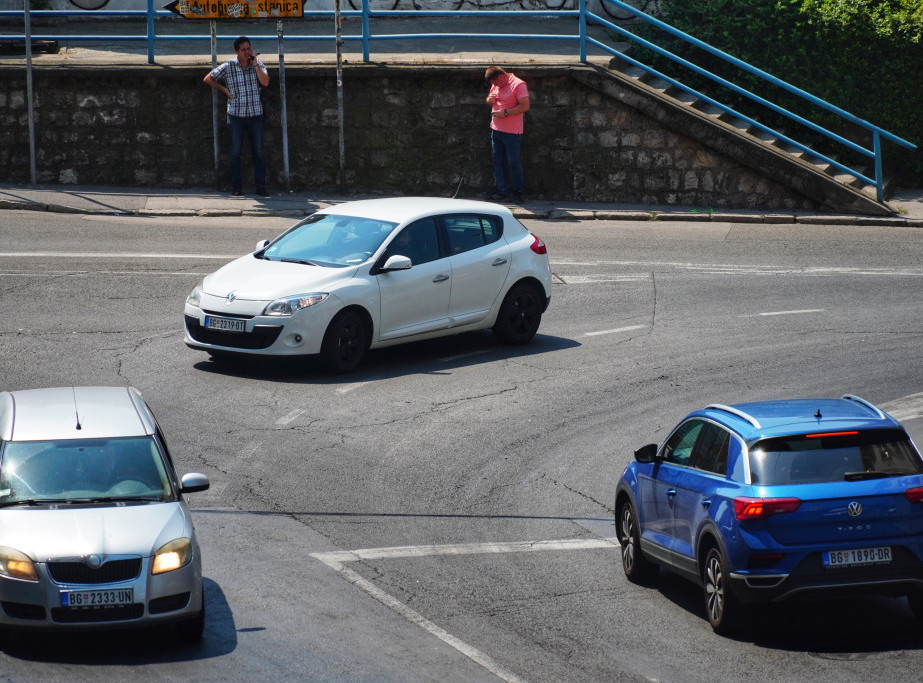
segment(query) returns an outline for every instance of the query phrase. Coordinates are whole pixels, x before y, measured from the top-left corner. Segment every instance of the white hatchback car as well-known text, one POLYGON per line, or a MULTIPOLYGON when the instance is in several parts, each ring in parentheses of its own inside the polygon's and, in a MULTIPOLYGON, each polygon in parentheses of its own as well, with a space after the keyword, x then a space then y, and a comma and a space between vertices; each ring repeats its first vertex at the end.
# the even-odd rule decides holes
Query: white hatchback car
POLYGON ((330 371, 349 372, 359 365, 367 349, 490 328, 503 344, 525 344, 534 337, 551 297, 551 272, 545 244, 530 232, 502 205, 476 201, 436 198, 391 198, 347 202, 316 212, 270 242, 260 242, 255 252, 237 259, 207 277, 195 287, 185 302, 185 344, 216 356, 240 354, 287 356, 320 355, 330 371))
POLYGON ((136 389, 121 387, 71 387, 0 392, 0 628, 70 630, 175 624, 179 635, 190 640, 201 636, 205 620, 201 560, 193 524, 182 495, 209 488, 208 477, 194 472, 178 478, 161 432, 150 410, 136 389))

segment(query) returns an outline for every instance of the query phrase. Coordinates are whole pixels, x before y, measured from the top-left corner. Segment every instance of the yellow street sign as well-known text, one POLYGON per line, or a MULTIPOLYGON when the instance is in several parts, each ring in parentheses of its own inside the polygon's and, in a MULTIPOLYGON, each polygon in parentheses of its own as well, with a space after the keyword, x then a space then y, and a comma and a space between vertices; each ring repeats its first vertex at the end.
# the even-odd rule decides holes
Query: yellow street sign
POLYGON ((163 8, 186 18, 197 19, 254 19, 265 18, 269 19, 295 17, 303 17, 303 0, 173 0, 163 8))

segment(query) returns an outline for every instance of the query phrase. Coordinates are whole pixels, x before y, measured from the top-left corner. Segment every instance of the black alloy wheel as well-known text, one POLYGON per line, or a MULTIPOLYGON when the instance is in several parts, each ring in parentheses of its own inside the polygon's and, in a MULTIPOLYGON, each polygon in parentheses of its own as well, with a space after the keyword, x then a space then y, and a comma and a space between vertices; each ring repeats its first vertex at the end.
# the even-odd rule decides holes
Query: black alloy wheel
POLYGON ((525 283, 521 283, 514 286, 507 294, 501 306, 493 331, 495 335, 503 344, 512 345, 522 345, 528 343, 535 335, 540 325, 542 314, 542 296, 535 286, 525 283))
POLYGON ((347 310, 337 315, 330 324, 325 334, 321 350, 321 358, 327 368, 332 372, 340 374, 351 372, 359 365, 364 357, 368 344, 368 336, 365 323, 361 315, 355 311, 347 310))

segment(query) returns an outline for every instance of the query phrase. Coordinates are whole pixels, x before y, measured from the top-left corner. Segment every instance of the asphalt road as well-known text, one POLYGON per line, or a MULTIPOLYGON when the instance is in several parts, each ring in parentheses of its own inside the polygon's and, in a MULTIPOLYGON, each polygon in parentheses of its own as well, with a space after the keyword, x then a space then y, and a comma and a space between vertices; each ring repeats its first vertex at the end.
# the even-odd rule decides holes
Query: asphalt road
POLYGON ((878 599, 754 610, 752 631, 738 641, 716 637, 705 620, 699 590, 664 573, 656 588, 633 587, 623 577, 611 538, 614 483, 635 447, 660 439, 687 412, 709 402, 855 393, 901 415, 919 445, 923 440, 923 305, 923 230, 899 228, 620 222, 531 222, 527 225, 548 243, 556 279, 551 306, 534 343, 523 349, 502 348, 485 332, 378 351, 351 377, 328 377, 312 363, 216 363, 182 345, 182 299, 203 275, 288 226, 287 219, 87 217, 5 211, 0 222, 0 390, 80 384, 130 384, 141 389, 162 423, 180 472, 201 471, 211 476, 212 490, 190 496, 204 555, 208 617, 203 643, 187 648, 154 631, 73 638, 30 638, 16 645, 0 642, 0 669, 8 680, 361 680, 688 681, 774 680, 851 681, 902 679, 923 667, 920 633, 904 601, 878 599))

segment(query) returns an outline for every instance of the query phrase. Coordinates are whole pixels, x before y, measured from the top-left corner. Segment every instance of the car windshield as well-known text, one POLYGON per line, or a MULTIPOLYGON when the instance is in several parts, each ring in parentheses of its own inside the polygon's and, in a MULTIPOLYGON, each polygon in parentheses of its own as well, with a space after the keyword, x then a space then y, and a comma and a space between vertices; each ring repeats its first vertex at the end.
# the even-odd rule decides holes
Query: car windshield
POLYGON ((903 430, 894 429, 856 431, 849 430, 763 439, 750 448, 749 459, 752 484, 763 485, 801 484, 872 479, 923 473, 923 461, 903 430))
POLYGON ((314 214, 295 226, 275 240, 257 255, 268 260, 302 263, 309 266, 346 267, 358 265, 369 259, 377 250, 385 239, 398 224, 392 222, 337 215, 314 214))
POLYGON ((172 499, 172 490, 161 453, 152 436, 126 438, 17 442, 6 442, 0 462, 0 507, 23 503, 140 500, 162 501, 172 499))

